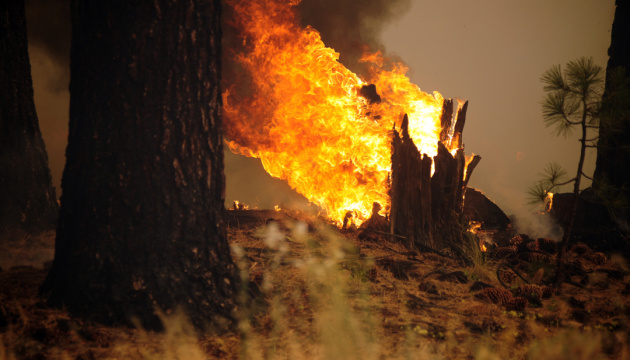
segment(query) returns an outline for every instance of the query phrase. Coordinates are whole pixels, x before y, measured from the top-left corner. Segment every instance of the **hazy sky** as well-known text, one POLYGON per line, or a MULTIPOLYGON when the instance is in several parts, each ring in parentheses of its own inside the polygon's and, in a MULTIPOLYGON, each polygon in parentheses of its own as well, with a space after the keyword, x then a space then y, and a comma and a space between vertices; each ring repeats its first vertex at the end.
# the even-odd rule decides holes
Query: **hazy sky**
MULTIPOLYGON (((410 68, 409 77, 425 92, 439 91, 445 98, 463 98, 469 100, 466 125, 463 137, 467 152, 481 155, 482 159, 472 176, 470 186, 480 189, 508 213, 519 213, 525 206, 527 188, 535 183, 547 162, 556 161, 572 174, 576 169, 579 150, 577 135, 567 139, 554 137, 542 121, 540 102, 543 96, 540 75, 553 64, 564 64, 581 56, 592 56, 599 65, 605 68, 614 11, 614 0, 532 0, 521 2, 498 0, 457 1, 453 0, 430 1, 416 0, 404 7, 401 16, 390 18, 380 36, 385 50, 400 57, 410 68)), ((68 130, 67 62, 61 61, 42 45, 45 40, 31 41, 30 49, 36 105, 42 131, 47 148, 54 184, 59 190, 68 130)), ((258 160, 226 154, 226 201, 238 200, 267 209, 278 203, 307 202, 291 191, 284 182, 268 177, 258 160)), ((593 151, 587 158, 587 174, 594 169, 595 155, 593 151)), ((54 5, 60 1, 46 0, 54 5)))
MULTIPOLYGON (((547 162, 556 161, 572 175, 577 169, 579 154, 578 133, 567 139, 555 137, 543 124, 541 104, 543 93, 540 75, 553 64, 563 64, 582 56, 591 56, 605 69, 614 11, 614 0, 551 0, 508 1, 488 0, 466 1, 444 0, 440 1, 415 1, 409 12, 389 25, 382 35, 382 39, 388 50, 403 58, 411 69, 410 78, 425 91, 437 90, 446 97, 461 97, 469 100, 466 125, 463 136, 467 154, 473 152, 483 157, 473 174, 470 185, 482 191, 509 213, 516 212, 524 206, 527 188, 535 183, 547 162)), ((595 161, 595 149, 587 157, 586 174, 592 174, 595 161)))

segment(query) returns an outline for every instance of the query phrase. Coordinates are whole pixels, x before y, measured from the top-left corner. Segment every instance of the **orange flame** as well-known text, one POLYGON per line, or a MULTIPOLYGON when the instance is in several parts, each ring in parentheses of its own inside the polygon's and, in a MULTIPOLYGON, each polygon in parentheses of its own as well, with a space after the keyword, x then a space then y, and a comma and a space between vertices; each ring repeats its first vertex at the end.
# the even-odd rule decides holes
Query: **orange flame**
POLYGON ((545 204, 545 212, 551 212, 553 204, 553 199, 554 193, 547 191, 546 194, 546 196, 544 200, 545 204))
POLYGON ((291 187, 327 211, 329 217, 340 223, 348 211, 354 211, 358 223, 370 216, 373 202, 382 203, 385 212, 389 205, 388 178, 391 167, 390 133, 393 126, 399 127, 404 113, 408 114, 410 135, 422 153, 435 157, 441 129, 440 120, 444 99, 437 91, 432 95, 423 92, 404 75, 408 68, 397 63, 387 70, 383 69, 384 58, 378 53, 365 56, 362 60, 370 66, 370 77, 364 81, 338 62, 339 54, 324 45, 318 32, 311 27, 303 28, 298 25, 297 16, 292 6, 279 0, 256 1, 242 0, 227 0, 234 15, 234 25, 241 31, 243 50, 235 54, 233 59, 248 75, 224 86, 223 101, 227 144, 234 153, 260 158, 266 171, 273 176, 286 180, 291 187), (382 102, 371 102, 359 94, 359 89, 369 83, 375 84, 382 102))
POLYGON ((234 200, 232 207, 232 210, 249 210, 249 205, 247 205, 238 201, 239 200, 234 200))
POLYGON ((473 234, 477 234, 477 233, 482 226, 484 224, 478 221, 470 221, 468 225, 468 229, 467 230, 473 234))

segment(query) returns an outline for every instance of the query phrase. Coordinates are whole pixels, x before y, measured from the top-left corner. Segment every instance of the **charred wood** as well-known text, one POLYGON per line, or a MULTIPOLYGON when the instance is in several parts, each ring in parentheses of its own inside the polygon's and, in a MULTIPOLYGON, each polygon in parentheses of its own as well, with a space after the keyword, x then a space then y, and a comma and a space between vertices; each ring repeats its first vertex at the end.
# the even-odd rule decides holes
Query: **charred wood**
POLYGON ((377 103, 381 103, 382 100, 380 96, 377 92, 376 90, 376 86, 373 84, 368 84, 370 85, 365 85, 361 87, 358 91, 358 95, 362 96, 363 97, 371 104, 377 103))
POLYGON ((433 158, 419 152, 408 131, 408 116, 404 116, 400 131, 394 131, 392 143, 391 210, 390 214, 391 226, 391 233, 405 237, 407 246, 413 248, 429 247, 435 249, 450 248, 461 255, 462 243, 461 234, 463 209, 467 183, 474 168, 480 160, 480 156, 473 156, 467 167, 463 146, 461 140, 467 106, 467 102, 459 107, 456 119, 452 119, 453 109, 453 100, 445 100, 441 122, 442 128, 437 155, 433 158), (456 149, 453 155, 448 149, 450 144, 456 144, 456 149))
POLYGON ((481 192, 473 188, 468 187, 466 190, 466 194, 463 212, 465 222, 476 221, 482 223, 481 230, 506 230, 510 222, 509 217, 493 202, 481 192))

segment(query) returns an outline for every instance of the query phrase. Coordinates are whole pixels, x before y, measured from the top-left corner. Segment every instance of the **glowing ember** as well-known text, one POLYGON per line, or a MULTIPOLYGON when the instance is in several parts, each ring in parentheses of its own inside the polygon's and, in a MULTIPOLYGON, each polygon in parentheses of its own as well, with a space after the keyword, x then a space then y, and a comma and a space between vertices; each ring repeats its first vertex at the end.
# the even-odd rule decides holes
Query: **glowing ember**
MULTIPOLYGON (((473 160, 475 156, 474 152, 471 156, 465 156, 465 164, 463 177, 466 178, 467 174, 468 166, 473 160)), ((455 148, 451 150, 453 154, 456 152, 457 148, 455 148)))
MULTIPOLYGON (((391 167, 390 132, 394 125, 399 127, 404 113, 408 114, 410 135, 422 153, 435 157, 439 138, 443 98, 437 91, 432 95, 423 92, 405 76, 407 68, 398 63, 385 71, 380 53, 364 57, 363 61, 370 65, 371 75, 366 79, 361 79, 337 61, 339 54, 324 45, 318 32, 312 28, 299 27, 294 8, 285 1, 269 1, 227 0, 235 15, 234 24, 241 32, 243 49, 232 58, 247 73, 247 78, 231 79, 232 83, 224 84, 223 100, 227 143, 231 151, 247 156, 260 158, 265 169, 273 176, 286 180, 291 187, 327 211, 329 217, 341 224, 347 212, 352 210, 356 224, 370 216, 373 201, 382 204, 384 213, 389 208, 388 175, 391 167), (368 100, 361 89, 369 83, 375 85, 381 101, 368 100)), ((450 151, 456 150, 461 144, 445 144, 450 151)))
POLYGON ((468 227, 467 231, 471 232, 473 234, 477 234, 477 233, 483 224, 481 222, 477 221, 470 221, 468 227))
POLYGON ((242 203, 237 200, 236 199, 233 203, 232 209, 235 210, 249 210, 249 205, 246 205, 242 203))
POLYGON ((553 199, 554 193, 550 192, 547 192, 544 200, 545 206, 545 210, 546 212, 550 212, 552 208, 553 203, 553 199))

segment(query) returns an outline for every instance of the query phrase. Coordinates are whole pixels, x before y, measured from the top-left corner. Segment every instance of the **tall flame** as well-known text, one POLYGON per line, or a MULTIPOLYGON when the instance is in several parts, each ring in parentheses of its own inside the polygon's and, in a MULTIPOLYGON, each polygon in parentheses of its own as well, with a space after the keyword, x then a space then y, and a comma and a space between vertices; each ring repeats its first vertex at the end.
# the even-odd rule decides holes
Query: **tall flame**
POLYGON ((223 101, 227 144, 233 152, 260 159, 266 171, 273 176, 286 180, 291 187, 326 210, 331 219, 341 222, 348 211, 354 211, 359 223, 370 215, 373 202, 380 202, 386 210, 389 204, 388 189, 388 177, 391 166, 391 128, 400 126, 403 114, 408 114, 410 135, 422 153, 435 157, 440 133, 440 119, 444 99, 437 91, 432 95, 423 92, 405 76, 407 68, 399 63, 385 71, 381 54, 371 54, 362 60, 370 65, 370 74, 366 80, 362 79, 338 62, 339 54, 324 45, 318 32, 312 28, 299 26, 293 5, 279 0, 269 1, 227 0, 234 15, 233 23, 241 32, 242 50, 233 55, 233 59, 248 75, 244 78, 231 78, 224 86, 223 101), (370 101, 361 95, 360 89, 369 83, 374 84, 382 101, 370 101))

